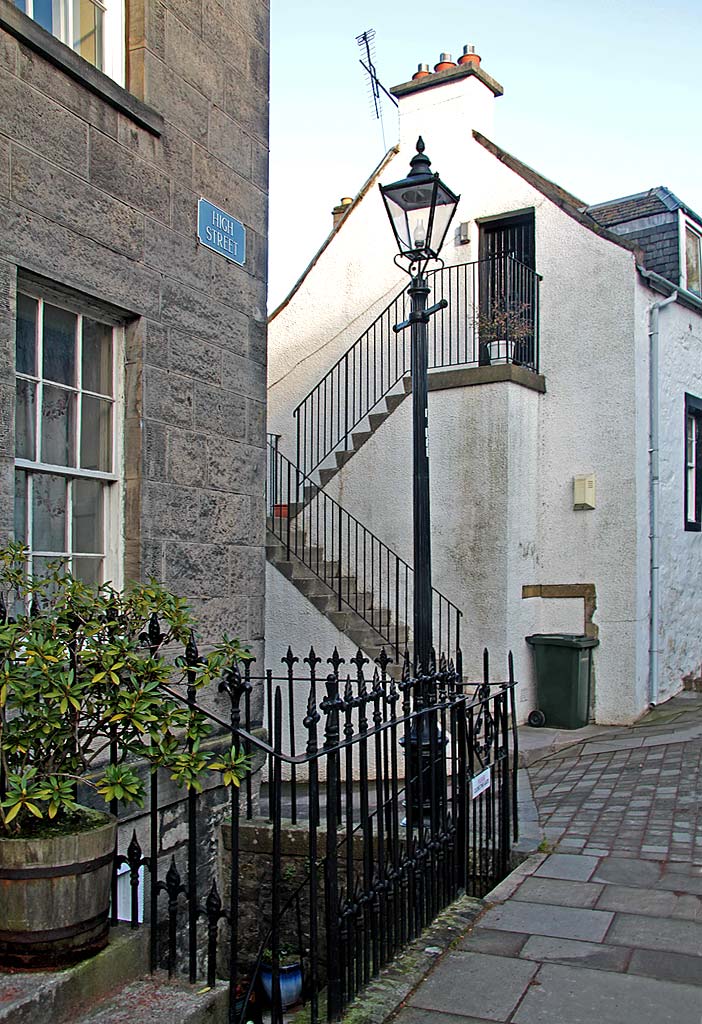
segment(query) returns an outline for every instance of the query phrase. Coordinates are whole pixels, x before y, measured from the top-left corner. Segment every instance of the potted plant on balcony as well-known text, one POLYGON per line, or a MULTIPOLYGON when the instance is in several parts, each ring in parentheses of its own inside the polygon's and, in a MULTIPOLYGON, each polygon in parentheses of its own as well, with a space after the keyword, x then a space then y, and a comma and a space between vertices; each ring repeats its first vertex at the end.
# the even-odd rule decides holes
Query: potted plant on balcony
MULTIPOLYGON (((80 793, 90 791, 114 807, 115 802, 143 804, 144 786, 137 762, 168 769, 177 784, 199 789, 204 772, 220 770, 224 784, 238 784, 248 767, 246 756, 230 751, 216 760, 200 746, 209 729, 202 715, 162 690, 163 683, 174 684, 185 670, 167 663, 163 653, 170 640, 185 644, 192 636, 192 623, 185 603, 154 582, 122 594, 109 587, 89 588, 56 563, 43 577, 26 574, 26 550, 16 544, 0 550, 0 883, 3 905, 0 917, 0 966, 63 966, 91 954, 106 945, 110 890, 117 822, 111 815, 80 805, 80 793)), ((249 657, 239 643, 226 638, 194 669, 196 687, 204 686, 236 658, 249 657)))
POLYGON ((533 348, 534 322, 532 307, 528 303, 496 302, 487 310, 476 310, 473 315, 478 328, 479 346, 479 365, 489 365, 498 362, 527 363, 531 362, 529 347, 533 348))

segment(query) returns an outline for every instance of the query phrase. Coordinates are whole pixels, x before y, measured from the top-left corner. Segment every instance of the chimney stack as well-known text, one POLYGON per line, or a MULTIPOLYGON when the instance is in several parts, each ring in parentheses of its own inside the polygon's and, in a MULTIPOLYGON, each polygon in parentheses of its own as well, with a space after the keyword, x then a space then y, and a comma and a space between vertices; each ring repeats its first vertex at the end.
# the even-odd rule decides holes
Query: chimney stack
POLYGON ((481 58, 475 51, 475 46, 470 44, 463 47, 463 53, 458 62, 459 65, 472 64, 476 66, 479 66, 481 62, 481 58))
POLYGON ((453 61, 450 53, 441 53, 439 61, 434 67, 434 71, 437 72, 448 70, 456 67, 456 63, 453 61))
POLYGON ((333 208, 332 212, 333 220, 333 228, 336 228, 346 213, 349 206, 353 204, 353 199, 350 197, 341 197, 340 204, 333 208))

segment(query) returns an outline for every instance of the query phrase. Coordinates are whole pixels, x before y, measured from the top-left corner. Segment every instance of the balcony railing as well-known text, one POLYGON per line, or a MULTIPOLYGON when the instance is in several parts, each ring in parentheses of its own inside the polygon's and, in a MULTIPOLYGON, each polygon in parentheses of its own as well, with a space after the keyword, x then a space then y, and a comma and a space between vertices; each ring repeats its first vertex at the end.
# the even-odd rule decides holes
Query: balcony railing
MULTIPOLYGON (((432 318, 429 327, 429 367, 474 366, 511 362, 539 372, 539 274, 511 256, 500 256, 445 268, 428 274, 433 300, 447 299, 448 307, 432 318)), ((410 371, 410 342, 406 331, 396 335, 392 327, 408 317, 410 301, 404 288, 332 367, 294 410, 297 426, 297 464, 306 477, 333 452, 349 448, 350 433, 410 371)))

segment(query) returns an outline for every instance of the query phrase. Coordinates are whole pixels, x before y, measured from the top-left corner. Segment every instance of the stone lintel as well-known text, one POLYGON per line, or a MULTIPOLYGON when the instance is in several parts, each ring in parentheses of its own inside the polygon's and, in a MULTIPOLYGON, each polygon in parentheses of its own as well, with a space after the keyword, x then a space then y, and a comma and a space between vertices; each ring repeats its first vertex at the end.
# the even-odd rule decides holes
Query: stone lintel
POLYGON ((546 584, 526 585, 522 587, 522 599, 538 597, 546 599, 565 599, 582 598, 584 602, 584 633, 587 637, 598 638, 599 632, 598 626, 592 621, 597 605, 595 583, 581 583, 577 584, 546 584))

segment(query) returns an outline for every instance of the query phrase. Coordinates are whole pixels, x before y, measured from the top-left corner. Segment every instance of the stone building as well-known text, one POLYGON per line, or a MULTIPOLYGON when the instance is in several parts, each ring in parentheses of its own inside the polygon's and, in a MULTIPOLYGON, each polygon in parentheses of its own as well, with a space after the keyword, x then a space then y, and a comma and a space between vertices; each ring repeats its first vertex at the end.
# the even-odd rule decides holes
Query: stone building
POLYGON ((268 7, 252 0, 82 0, 78 3, 0 0, 0 536, 26 540, 35 569, 52 556, 64 555, 85 580, 111 580, 117 585, 154 576, 190 599, 208 637, 227 631, 250 642, 260 657, 263 634, 268 84, 268 7))

